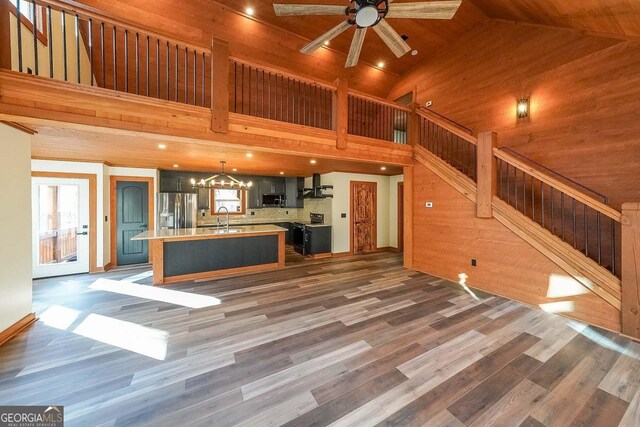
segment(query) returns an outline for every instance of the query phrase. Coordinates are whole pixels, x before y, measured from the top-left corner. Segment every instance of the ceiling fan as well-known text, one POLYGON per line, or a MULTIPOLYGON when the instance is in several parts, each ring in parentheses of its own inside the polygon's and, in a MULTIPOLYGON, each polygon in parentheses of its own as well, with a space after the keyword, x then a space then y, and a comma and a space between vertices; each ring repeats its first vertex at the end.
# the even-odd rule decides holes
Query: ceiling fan
POLYGON ((273 4, 276 16, 327 15, 346 15, 346 20, 323 34, 300 50, 303 54, 311 54, 323 45, 344 32, 352 26, 356 27, 345 66, 350 67, 357 65, 367 29, 371 27, 377 33, 396 56, 401 57, 412 49, 384 18, 441 19, 452 19, 463 0, 430 1, 407 3, 395 3, 391 4, 393 0, 350 0, 348 6, 334 5, 292 4, 273 4))

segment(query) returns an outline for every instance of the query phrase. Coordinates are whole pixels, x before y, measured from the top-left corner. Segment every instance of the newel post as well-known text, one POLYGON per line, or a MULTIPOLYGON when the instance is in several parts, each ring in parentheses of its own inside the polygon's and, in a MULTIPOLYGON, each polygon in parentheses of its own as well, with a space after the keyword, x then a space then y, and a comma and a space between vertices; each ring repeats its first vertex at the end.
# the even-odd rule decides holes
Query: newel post
POLYGON ((411 110, 409 120, 409 125, 407 143, 413 146, 419 145, 420 141, 420 119, 418 113, 420 107, 418 104, 412 103, 411 110))
POLYGON ((498 175, 496 157, 495 159, 493 151, 497 146, 497 133, 493 132, 484 132, 478 135, 477 158, 477 195, 476 202, 478 218, 492 218, 492 202, 494 195, 497 195, 498 186, 497 177, 498 175))
POLYGON ((10 21, 9 0, 0 0, 0 69, 11 69, 11 40, 10 21))
POLYGON ((212 119, 211 128, 213 132, 222 133, 228 133, 229 129, 229 64, 230 58, 229 45, 226 41, 212 39, 211 58, 212 63, 211 68, 211 99, 212 119))
POLYGON ((344 78, 339 78, 337 81, 337 89, 333 96, 333 107, 332 111, 333 117, 333 125, 337 135, 336 145, 337 149, 346 149, 348 142, 348 81, 344 78))
POLYGON ((622 207, 622 218, 621 222, 622 228, 622 293, 621 297, 622 309, 622 332, 623 334, 636 339, 640 339, 640 202, 634 203, 625 203, 622 207))

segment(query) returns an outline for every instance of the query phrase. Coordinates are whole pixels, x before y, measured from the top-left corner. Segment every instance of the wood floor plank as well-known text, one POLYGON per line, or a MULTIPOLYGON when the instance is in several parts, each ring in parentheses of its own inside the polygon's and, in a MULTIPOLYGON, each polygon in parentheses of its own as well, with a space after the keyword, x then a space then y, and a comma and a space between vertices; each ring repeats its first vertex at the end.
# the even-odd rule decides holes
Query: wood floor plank
POLYGON ((576 416, 572 422, 570 427, 606 427, 619 424, 627 409, 629 403, 597 388, 592 396, 580 412, 576 416))

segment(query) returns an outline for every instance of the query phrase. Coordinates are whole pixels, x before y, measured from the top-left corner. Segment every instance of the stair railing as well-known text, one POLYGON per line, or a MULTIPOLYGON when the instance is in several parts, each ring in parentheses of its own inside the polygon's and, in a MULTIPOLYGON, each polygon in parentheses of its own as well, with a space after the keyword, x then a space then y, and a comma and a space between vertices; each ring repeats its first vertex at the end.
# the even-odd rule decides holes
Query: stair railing
POLYGON ((621 277, 621 213, 603 203, 565 183, 561 179, 528 164, 524 160, 501 149, 494 148, 493 153, 497 167, 497 196, 509 205, 574 248, 580 251, 616 276, 621 277))
POLYGON ((419 133, 418 144, 432 153, 477 183, 477 138, 457 128, 443 120, 426 114, 422 111, 418 111, 419 123, 419 133))

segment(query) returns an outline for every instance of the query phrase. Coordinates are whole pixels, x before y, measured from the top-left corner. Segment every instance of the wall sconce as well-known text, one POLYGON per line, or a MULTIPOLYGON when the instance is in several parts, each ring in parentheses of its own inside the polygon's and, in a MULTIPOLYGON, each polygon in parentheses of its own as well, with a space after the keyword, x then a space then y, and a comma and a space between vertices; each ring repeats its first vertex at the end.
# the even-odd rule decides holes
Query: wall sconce
POLYGON ((516 110, 518 119, 521 119, 529 117, 530 103, 530 102, 529 98, 522 98, 517 100, 517 106, 516 110))

